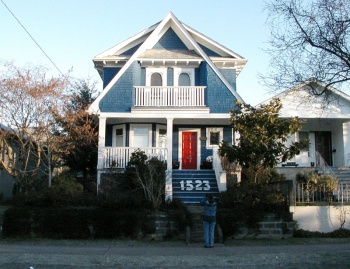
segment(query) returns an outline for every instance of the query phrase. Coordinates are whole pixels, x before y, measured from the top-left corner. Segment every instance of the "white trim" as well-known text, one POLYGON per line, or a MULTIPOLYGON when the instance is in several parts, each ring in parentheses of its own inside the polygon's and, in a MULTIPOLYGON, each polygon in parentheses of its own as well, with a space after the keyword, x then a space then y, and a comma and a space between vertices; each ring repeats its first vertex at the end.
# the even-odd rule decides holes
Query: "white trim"
POLYGON ((116 130, 119 129, 123 129, 123 143, 122 147, 125 147, 126 145, 126 126, 125 124, 121 124, 119 125, 113 125, 112 132, 112 146, 115 147, 116 147, 116 130))
POLYGON ((185 132, 196 132, 197 134, 197 168, 195 169, 199 170, 200 169, 201 153, 201 144, 199 138, 201 133, 201 129, 199 128, 179 128, 179 136, 178 153, 178 157, 180 164, 180 168, 178 169, 182 169, 182 133, 185 132))
POLYGON ((130 124, 129 141, 129 146, 132 147, 136 147, 133 144, 134 140, 133 142, 134 132, 134 128, 147 128, 148 130, 148 146, 146 147, 151 147, 152 145, 152 124, 130 124))
POLYGON ((162 79, 162 86, 167 86, 167 67, 153 68, 155 67, 149 68, 147 66, 146 71, 146 86, 151 86, 151 78, 152 74, 157 73, 159 73, 161 75, 162 79))
POLYGON ((190 85, 187 86, 195 86, 195 69, 193 68, 183 68, 175 67, 173 68, 174 72, 173 76, 174 78, 174 86, 179 86, 179 78, 180 74, 185 73, 187 73, 189 75, 190 79, 190 85))
POLYGON ((219 144, 217 145, 210 145, 210 132, 219 132, 219 142, 220 144, 223 139, 223 127, 210 127, 206 128, 206 138, 207 136, 206 143, 206 148, 213 148, 213 146, 219 146, 219 144))

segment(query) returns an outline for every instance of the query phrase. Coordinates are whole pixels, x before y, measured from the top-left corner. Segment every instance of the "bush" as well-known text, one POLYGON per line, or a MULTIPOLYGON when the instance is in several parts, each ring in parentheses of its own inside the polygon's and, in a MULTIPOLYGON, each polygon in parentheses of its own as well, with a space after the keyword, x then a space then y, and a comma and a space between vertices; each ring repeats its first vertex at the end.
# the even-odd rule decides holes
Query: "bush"
POLYGON ((217 214, 218 221, 222 228, 224 237, 226 238, 235 234, 241 226, 245 226, 249 228, 258 229, 259 227, 259 222, 263 220, 264 216, 268 213, 275 213, 281 216, 289 212, 286 197, 279 192, 274 190, 269 184, 256 183, 248 180, 234 186, 230 189, 220 194, 220 201, 217 214))
POLYGON ((5 211, 3 218, 4 217, 2 228, 2 232, 4 236, 26 237, 30 237, 31 233, 31 215, 30 211, 26 208, 10 208, 5 211))
POLYGON ((187 226, 192 228, 193 224, 193 220, 192 215, 189 211, 186 205, 184 205, 181 201, 181 200, 175 198, 171 201, 167 201, 162 204, 160 208, 160 211, 166 212, 169 216, 170 220, 175 222, 180 232, 181 231, 185 231, 187 226))
POLYGON ((151 210, 139 210, 135 209, 131 210, 121 208, 32 208, 10 208, 5 212, 3 226, 3 235, 11 237, 29 237, 33 235, 37 237, 59 239, 85 239, 90 237, 103 238, 131 237, 135 235, 135 231, 140 230, 145 235, 155 232, 155 219, 151 210))

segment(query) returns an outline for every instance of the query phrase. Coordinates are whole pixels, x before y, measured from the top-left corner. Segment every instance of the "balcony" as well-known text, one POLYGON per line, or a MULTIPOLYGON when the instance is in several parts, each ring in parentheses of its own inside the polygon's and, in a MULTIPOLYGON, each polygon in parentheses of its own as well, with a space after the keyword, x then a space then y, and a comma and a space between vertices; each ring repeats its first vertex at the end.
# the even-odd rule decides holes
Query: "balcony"
POLYGON ((167 161, 167 149, 158 147, 147 147, 143 148, 137 147, 105 147, 103 150, 103 168, 125 168, 130 160, 131 155, 134 151, 139 150, 144 151, 147 156, 151 159, 151 158, 156 157, 162 161, 167 161))
POLYGON ((168 87, 159 86, 157 87, 135 86, 135 107, 205 107, 205 86, 166 86, 168 87))

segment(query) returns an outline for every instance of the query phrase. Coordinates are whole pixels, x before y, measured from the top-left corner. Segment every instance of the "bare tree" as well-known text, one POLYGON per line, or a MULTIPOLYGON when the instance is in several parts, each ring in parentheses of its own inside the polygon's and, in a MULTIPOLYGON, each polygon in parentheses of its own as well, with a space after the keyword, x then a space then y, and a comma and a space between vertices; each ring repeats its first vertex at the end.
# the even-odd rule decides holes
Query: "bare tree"
POLYGON ((0 75, 0 109, 3 128, 0 128, 0 149, 4 157, 0 159, 0 164, 3 169, 12 176, 23 192, 33 187, 33 185, 40 176, 50 179, 51 173, 51 152, 56 150, 58 136, 54 119, 53 114, 59 114, 65 103, 65 91, 68 81, 67 77, 48 77, 46 69, 40 66, 26 66, 22 68, 17 67, 12 63, 3 63, 2 71, 0 75))
POLYGON ((267 50, 271 57, 270 70, 265 74, 259 75, 263 80, 265 85, 274 93, 306 82, 309 90, 315 95, 324 95, 326 98, 330 86, 335 86, 338 88, 349 86, 350 76, 350 49, 349 45, 350 37, 350 0, 312 0, 308 1, 298 0, 268 0, 266 4, 266 9, 268 12, 268 18, 267 23, 271 32, 269 43, 271 47, 267 50), (316 81, 323 81, 325 86, 320 89, 316 81))

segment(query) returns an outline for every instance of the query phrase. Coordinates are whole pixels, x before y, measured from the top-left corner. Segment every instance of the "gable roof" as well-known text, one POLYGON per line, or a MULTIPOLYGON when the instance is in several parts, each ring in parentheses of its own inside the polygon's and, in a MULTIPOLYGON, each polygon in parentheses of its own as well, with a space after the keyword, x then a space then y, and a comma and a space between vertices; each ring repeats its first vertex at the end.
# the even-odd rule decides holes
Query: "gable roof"
POLYGON ((98 105, 100 101, 135 60, 140 60, 148 58, 155 53, 160 53, 164 60, 171 59, 198 61, 205 60, 224 84, 240 102, 245 103, 240 96, 219 70, 216 65, 230 66, 235 67, 237 76, 246 63, 246 59, 196 31, 188 26, 182 23, 170 12, 164 20, 152 26, 117 45, 94 57, 95 68, 101 71, 101 67, 109 62, 114 64, 121 63, 121 69, 109 83, 89 108, 89 113, 97 113, 99 110, 98 105), (166 32, 170 27, 182 41, 189 51, 169 51, 165 52, 159 51, 155 52, 152 48, 166 32), (203 45, 221 57, 210 57, 203 51, 203 45), (125 52, 135 49, 133 55, 126 55, 125 52))
MULTIPOLYGON (((257 105, 256 107, 261 106, 259 105, 269 103, 271 99, 278 98, 282 101, 282 108, 280 112, 280 117, 294 117, 305 118, 350 119, 350 96, 341 91, 340 91, 333 87, 328 86, 327 90, 328 98, 326 101, 324 94, 318 96, 312 93, 308 87, 309 80, 305 82, 301 83, 296 86, 286 90, 267 100, 257 105)), ((320 89, 320 92, 327 85, 320 81, 313 81, 315 90, 320 89)))

